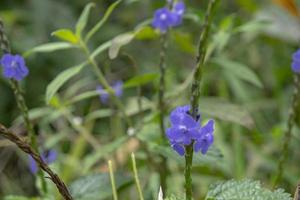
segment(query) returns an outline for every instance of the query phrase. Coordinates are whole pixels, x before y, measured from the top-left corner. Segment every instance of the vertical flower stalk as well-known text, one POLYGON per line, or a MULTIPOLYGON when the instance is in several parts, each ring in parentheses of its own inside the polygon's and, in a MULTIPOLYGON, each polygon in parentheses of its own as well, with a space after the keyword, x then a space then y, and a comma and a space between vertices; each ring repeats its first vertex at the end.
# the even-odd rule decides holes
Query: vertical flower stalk
MULTIPOLYGON (((217 0, 210 0, 208 6, 206 13, 204 24, 202 28, 202 32, 201 32, 198 46, 198 50, 196 66, 191 89, 191 108, 190 113, 193 118, 197 120, 198 111, 200 94, 200 90, 202 75, 202 70, 204 66, 204 61, 206 53, 207 44, 208 36, 210 28, 213 15, 213 11, 216 6, 217 0)), ((194 142, 193 140, 192 144, 185 146, 185 173, 184 171, 185 178, 186 200, 192 200, 192 185, 191 168, 192 168, 194 148, 193 149, 194 142)))
MULTIPOLYGON (((11 52, 8 39, 7 38, 4 31, 4 24, 0 18, 0 44, 1 50, 5 53, 1 60, 1 64, 3 65, 3 74, 5 77, 10 79, 9 82, 14 93, 18 107, 21 112, 25 125, 27 131, 30 138, 31 145, 36 152, 38 152, 38 146, 35 133, 31 122, 29 116, 28 112, 28 108, 25 101, 22 90, 18 82, 28 75, 28 70, 22 57, 18 55, 13 56, 10 52, 11 52)), ((43 192, 46 193, 47 191, 46 183, 44 179, 42 171, 40 171, 39 174, 41 180, 43 192)))
MULTIPOLYGON (((161 34, 160 39, 160 46, 161 44, 160 55, 159 65, 160 75, 159 86, 157 107, 159 110, 159 123, 161 135, 163 140, 165 139, 165 126, 164 122, 165 110, 164 94, 166 89, 165 84, 166 68, 167 70, 166 59, 166 55, 167 51, 169 30, 173 27, 180 25, 182 23, 182 19, 185 11, 185 4, 181 1, 174 3, 174 0, 167 0, 167 6, 159 9, 155 11, 152 23, 152 26, 160 31, 161 34)), ((167 160, 165 156, 161 156, 161 162, 159 170, 160 178, 160 183, 162 188, 163 194, 166 194, 167 184, 167 174, 168 176, 167 160)))
POLYGON ((289 151, 289 145, 292 135, 292 130, 295 123, 296 114, 298 106, 299 106, 300 90, 300 48, 298 51, 293 54, 292 70, 295 74, 294 75, 294 90, 292 98, 292 102, 288 118, 286 131, 284 133, 284 137, 283 144, 281 152, 281 156, 278 163, 277 169, 277 173, 273 184, 273 188, 274 188, 278 185, 282 178, 284 165, 288 157, 289 151))

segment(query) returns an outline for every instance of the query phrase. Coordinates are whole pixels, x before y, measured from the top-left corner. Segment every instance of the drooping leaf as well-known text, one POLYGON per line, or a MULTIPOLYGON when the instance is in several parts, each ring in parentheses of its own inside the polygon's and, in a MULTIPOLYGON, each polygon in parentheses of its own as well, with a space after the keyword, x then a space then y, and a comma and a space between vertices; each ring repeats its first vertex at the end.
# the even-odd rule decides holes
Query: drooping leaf
POLYGON ((129 43, 134 39, 135 35, 134 33, 126 33, 117 36, 113 39, 111 45, 109 49, 109 58, 112 59, 116 58, 118 54, 121 47, 129 43))
POLYGON ((46 103, 48 104, 51 100, 52 98, 62 85, 66 82, 71 78, 80 72, 87 63, 85 62, 81 64, 80 65, 69 68, 62 72, 53 80, 51 82, 47 87, 46 92, 46 103))
POLYGON ((285 193, 283 189, 278 189, 274 191, 273 192, 267 189, 263 188, 262 187, 260 183, 261 182, 250 180, 241 180, 243 181, 229 180, 231 181, 221 182, 211 185, 208 193, 206 197, 206 200, 227 200, 231 199, 254 200, 292 200, 291 195, 287 193, 285 193))
POLYGON ((112 40, 111 42, 110 40, 106 42, 97 47, 92 53, 91 56, 91 58, 95 58, 97 56, 101 53, 108 49, 109 49, 110 45, 111 47, 112 40))
POLYGON ((62 40, 75 44, 78 43, 79 39, 71 30, 67 29, 60 29, 56 31, 51 34, 53 36, 55 36, 62 40))
POLYGON ((76 46, 72 44, 65 42, 54 42, 52 43, 48 43, 37 46, 33 48, 28 51, 27 51, 22 55, 25 57, 27 57, 34 53, 44 53, 53 52, 58 50, 62 50, 72 48, 76 48, 76 46))
POLYGON ((95 5, 94 3, 90 3, 86 5, 78 21, 77 22, 76 27, 75 31, 76 29, 76 34, 80 39, 83 30, 84 30, 85 27, 87 23, 89 14, 92 7, 96 6, 95 5))
POLYGON ((224 68, 224 70, 230 71, 231 74, 235 75, 235 77, 248 82, 260 88, 264 87, 263 86, 259 78, 258 77, 250 68, 243 64, 238 62, 232 61, 228 59, 224 58, 216 58, 212 60, 214 61, 213 62, 224 68))
POLYGON ((140 29, 136 34, 135 38, 139 40, 146 40, 155 39, 159 37, 158 31, 157 33, 152 27, 148 26, 145 26, 141 28, 140 29))
POLYGON ((108 19, 115 8, 119 5, 122 0, 117 0, 116 2, 112 3, 106 11, 104 15, 100 21, 89 31, 85 39, 86 42, 102 27, 108 19))
POLYGON ((128 80, 124 83, 124 88, 128 88, 140 86, 148 83, 156 79, 157 77, 158 79, 159 74, 155 73, 146 73, 148 74, 144 74, 136 76, 128 80))
MULTIPOLYGON (((99 200, 106 199, 111 196, 112 196, 112 191, 111 186, 110 177, 108 173, 101 173, 96 174, 93 174, 86 176, 74 181, 70 186, 70 192, 73 198, 77 200, 99 200)), ((119 189, 126 186, 127 185, 131 184, 133 182, 132 178, 123 174, 119 173, 115 173, 114 175, 116 187, 116 189, 119 189)))

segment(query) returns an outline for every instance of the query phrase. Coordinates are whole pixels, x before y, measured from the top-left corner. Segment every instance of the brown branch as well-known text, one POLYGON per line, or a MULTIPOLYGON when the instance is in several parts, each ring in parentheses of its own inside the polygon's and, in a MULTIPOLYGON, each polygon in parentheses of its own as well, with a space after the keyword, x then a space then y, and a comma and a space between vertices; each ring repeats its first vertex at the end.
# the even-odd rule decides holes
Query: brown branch
POLYGON ((65 200, 73 200, 73 199, 64 183, 59 177, 58 175, 53 172, 45 162, 44 162, 39 154, 35 152, 33 148, 23 139, 10 131, 4 126, 0 123, 0 135, 1 135, 9 140, 15 144, 24 152, 30 155, 36 162, 41 169, 49 175, 52 181, 56 186, 59 192, 65 200))

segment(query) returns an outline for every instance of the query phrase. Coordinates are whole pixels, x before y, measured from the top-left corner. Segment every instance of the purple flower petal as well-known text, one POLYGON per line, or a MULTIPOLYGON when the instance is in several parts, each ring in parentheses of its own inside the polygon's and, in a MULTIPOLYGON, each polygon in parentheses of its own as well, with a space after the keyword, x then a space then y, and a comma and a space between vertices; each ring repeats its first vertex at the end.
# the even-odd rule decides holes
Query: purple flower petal
POLYGON ((205 135, 209 133, 213 133, 214 131, 214 120, 210 119, 207 123, 207 124, 201 127, 200 132, 201 135, 205 135))
POLYGON ((121 97, 123 93, 123 82, 121 81, 117 81, 113 86, 114 92, 115 90, 115 94, 117 97, 121 97))
POLYGON ((184 156, 185 152, 185 151, 184 147, 176 143, 174 143, 173 145, 172 143, 172 147, 180 156, 184 156))
POLYGON ((38 167, 35 161, 32 157, 32 156, 27 157, 29 158, 29 167, 30 171, 32 174, 36 174, 38 170, 38 167))
POLYGON ((157 10, 156 10, 154 14, 154 17, 152 22, 152 26, 157 29, 158 29, 163 33, 164 33, 172 26, 173 22, 173 15, 171 11, 167 8, 162 8, 157 10))

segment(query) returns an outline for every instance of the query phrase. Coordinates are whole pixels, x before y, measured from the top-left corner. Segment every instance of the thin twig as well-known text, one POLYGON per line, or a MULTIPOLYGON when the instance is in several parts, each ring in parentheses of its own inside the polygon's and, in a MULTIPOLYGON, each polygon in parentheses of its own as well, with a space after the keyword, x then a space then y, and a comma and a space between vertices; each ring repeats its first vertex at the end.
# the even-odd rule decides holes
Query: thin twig
MULTIPOLYGON (((211 22, 213 15, 213 11, 215 7, 218 0, 210 0, 207 9, 203 27, 202 28, 202 33, 201 31, 198 47, 198 52, 196 60, 196 67, 193 79, 191 90, 191 108, 190 112, 193 118, 196 119, 198 114, 199 101, 200 95, 200 90, 202 75, 202 71, 203 69, 207 46, 208 37, 211 24, 211 22)), ((192 200, 192 182, 191 171, 193 160, 193 144, 194 142, 191 144, 185 147, 186 152, 185 155, 185 160, 186 164, 184 173, 185 177, 186 200, 192 200)))
POLYGON ((35 151, 27 142, 20 137, 10 131, 4 126, 0 123, 0 134, 15 144, 24 152, 31 156, 36 162, 40 168, 41 169, 49 175, 51 180, 56 186, 59 192, 65 200, 73 200, 73 199, 64 183, 59 177, 59 176, 52 171, 46 163, 42 160, 41 156, 37 153, 35 151))

